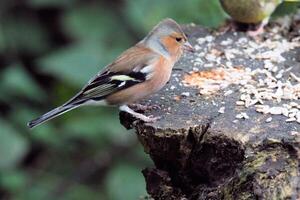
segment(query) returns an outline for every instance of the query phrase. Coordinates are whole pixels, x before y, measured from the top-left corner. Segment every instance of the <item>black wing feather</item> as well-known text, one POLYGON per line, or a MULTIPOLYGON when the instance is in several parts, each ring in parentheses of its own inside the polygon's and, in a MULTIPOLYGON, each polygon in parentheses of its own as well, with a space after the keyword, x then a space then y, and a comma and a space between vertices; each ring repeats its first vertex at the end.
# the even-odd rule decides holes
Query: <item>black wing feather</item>
POLYGON ((103 99, 109 95, 121 90, 128 88, 134 85, 145 81, 146 79, 147 74, 140 72, 131 72, 127 74, 126 74, 119 72, 106 72, 98 76, 93 80, 73 99, 68 103, 77 104, 81 104, 89 100, 92 100, 99 101, 103 99), (128 80, 121 80, 116 79, 112 78, 118 76, 124 76, 128 77, 128 80))

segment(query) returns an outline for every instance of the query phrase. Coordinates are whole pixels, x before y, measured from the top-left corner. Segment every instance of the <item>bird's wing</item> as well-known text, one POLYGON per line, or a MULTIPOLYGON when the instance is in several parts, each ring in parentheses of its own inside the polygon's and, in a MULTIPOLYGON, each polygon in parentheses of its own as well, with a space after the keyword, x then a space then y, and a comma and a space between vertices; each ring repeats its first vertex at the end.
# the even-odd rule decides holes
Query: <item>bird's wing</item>
POLYGON ((149 66, 151 66, 157 54, 149 52, 149 49, 143 48, 138 46, 134 46, 126 51, 117 58, 116 61, 109 65, 101 72, 88 82, 88 84, 74 97, 65 104, 81 104, 85 102, 90 100, 99 101, 103 99, 107 96, 121 90, 146 81, 150 74, 151 74, 151 70, 149 70, 149 66))
POLYGON ((111 64, 107 66, 105 70, 108 70, 113 72, 117 72, 121 71, 126 72, 136 71, 142 68, 145 64, 149 64, 154 59, 158 57, 159 55, 150 49, 148 48, 142 47, 142 45, 141 44, 137 44, 124 52, 111 64))

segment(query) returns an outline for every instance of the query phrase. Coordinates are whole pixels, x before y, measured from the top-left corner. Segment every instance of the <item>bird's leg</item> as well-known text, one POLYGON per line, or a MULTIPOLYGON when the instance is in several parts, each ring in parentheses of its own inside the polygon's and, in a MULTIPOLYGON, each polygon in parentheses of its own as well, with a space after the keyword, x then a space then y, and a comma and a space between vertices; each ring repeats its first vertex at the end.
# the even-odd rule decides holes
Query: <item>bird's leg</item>
POLYGON ((264 19, 262 22, 261 22, 256 30, 253 30, 247 31, 248 35, 252 37, 255 37, 263 33, 264 32, 264 28, 266 24, 267 25, 269 21, 269 18, 264 19))
POLYGON ((128 106, 134 110, 138 110, 143 111, 155 109, 160 109, 162 108, 158 105, 149 105, 135 104, 131 104, 128 106))
POLYGON ((260 25, 258 29, 254 31, 252 31, 252 30, 247 32, 248 35, 252 37, 255 37, 263 33, 264 31, 264 26, 262 25, 260 25))
POLYGON ((220 28, 219 26, 218 33, 219 31, 222 35, 223 34, 227 32, 235 30, 235 28, 233 22, 228 20, 228 21, 225 22, 224 25, 223 24, 220 28))
POLYGON ((133 110, 126 105, 123 105, 119 107, 120 111, 123 111, 128 113, 132 115, 136 118, 141 120, 145 122, 154 122, 160 118, 161 117, 158 117, 146 116, 140 113, 138 113, 133 110))

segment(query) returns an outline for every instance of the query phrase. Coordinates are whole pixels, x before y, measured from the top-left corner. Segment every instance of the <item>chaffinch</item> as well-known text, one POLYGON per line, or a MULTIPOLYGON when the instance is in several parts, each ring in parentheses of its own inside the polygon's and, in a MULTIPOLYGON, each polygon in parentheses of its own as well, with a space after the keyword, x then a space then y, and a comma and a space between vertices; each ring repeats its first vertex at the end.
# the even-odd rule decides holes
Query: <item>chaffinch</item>
MULTIPOLYGON (((231 16, 234 21, 237 22, 238 28, 246 29, 250 36, 255 36, 264 32, 264 26, 268 24, 270 17, 277 7, 283 2, 300 2, 299 0, 220 0, 221 5, 227 14, 231 16)), ((297 4, 294 5, 297 6, 297 4)))
POLYGON ((36 119, 29 122, 28 126, 32 128, 42 123, 80 106, 93 104, 102 105, 112 105, 119 106, 120 110, 130 113, 135 117, 146 122, 153 122, 159 118, 146 116, 131 109, 128 105, 144 98, 160 90, 167 82, 170 78, 171 72, 174 65, 181 56, 184 50, 193 51, 193 48, 188 41, 186 36, 179 25, 173 19, 165 19, 152 29, 150 33, 141 41, 121 54, 115 61, 108 65, 87 83, 81 91, 63 105, 52 110, 36 119))

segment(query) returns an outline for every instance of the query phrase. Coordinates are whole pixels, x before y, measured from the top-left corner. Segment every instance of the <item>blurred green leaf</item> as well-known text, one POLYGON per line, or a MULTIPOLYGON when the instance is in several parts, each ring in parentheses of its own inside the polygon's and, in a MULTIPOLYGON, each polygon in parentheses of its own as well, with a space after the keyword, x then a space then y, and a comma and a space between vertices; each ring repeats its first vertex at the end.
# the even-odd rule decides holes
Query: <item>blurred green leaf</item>
POLYGON ((71 117, 68 121, 64 123, 63 129, 65 130, 66 136, 73 137, 77 137, 88 141, 93 144, 101 146, 105 146, 106 144, 110 144, 115 141, 126 143, 132 139, 129 131, 128 131, 120 124, 119 120, 118 113, 115 109, 89 106, 85 108, 80 108, 80 110, 74 112, 71 117))
POLYGON ((14 99, 10 96, 16 97, 25 96, 29 99, 33 99, 38 101, 42 101, 45 97, 45 92, 37 85, 29 74, 24 70, 20 64, 17 64, 9 66, 2 72, 1 76, 2 82, 0 88, 1 92, 0 97, 2 99, 10 99, 8 100, 14 99))
POLYGON ((25 171, 15 170, 9 170, 0 175, 0 185, 1 187, 6 189, 7 190, 11 193, 15 193, 20 192, 20 190, 26 186, 27 178, 28 178, 26 173, 23 172, 25 171))
POLYGON ((83 185, 79 185, 77 184, 72 187, 64 194, 63 198, 61 198, 59 199, 66 200, 81 200, 85 199, 92 200, 98 200, 105 199, 102 194, 97 191, 91 190, 91 187, 90 187, 83 185))
POLYGON ((29 2, 30 6, 39 8, 42 7, 64 7, 69 6, 75 3, 78 0, 29 0, 29 2))
POLYGON ((27 55, 31 53, 36 54, 40 54, 46 51, 49 47, 49 43, 48 36, 46 32, 40 24, 35 19, 26 17, 14 17, 10 16, 5 20, 0 21, 0 26, 2 34, 3 39, 5 40, 4 45, 0 50, 4 48, 13 52, 16 54, 19 52, 26 52, 27 55))
POLYGON ((202 25, 211 27, 215 27, 221 24, 225 20, 225 15, 220 6, 219 0, 214 0, 210 1, 204 0, 199 0, 177 1, 175 2, 171 0, 162 1, 156 0, 151 1, 143 0, 138 1, 132 0, 127 0, 126 13, 132 24, 137 30, 141 27, 145 27, 143 31, 148 30, 155 24, 156 24, 164 18, 168 17, 172 18, 180 23, 187 23, 194 22, 202 25))
POLYGON ((30 135, 32 139, 44 144, 50 147, 54 147, 62 144, 61 138, 57 136, 57 129, 50 123, 46 123, 33 129, 29 129, 26 125, 27 122, 37 117, 41 114, 43 114, 41 112, 37 112, 36 109, 28 107, 26 105, 18 103, 15 103, 13 107, 9 117, 11 122, 12 122, 19 127, 23 127, 25 133, 30 134, 30 135))
POLYGON ((106 37, 111 35, 111 33, 118 29, 118 23, 112 12, 106 9, 103 5, 94 3, 94 4, 86 6, 86 5, 79 6, 66 12, 66 14, 63 19, 64 27, 68 34, 77 38, 81 40, 103 41, 108 38, 106 37))
POLYGON ((4 33, 3 28, 3 26, 0 20, 0 52, 3 52, 5 50, 6 44, 4 33))
POLYGON ((272 16, 277 17, 283 16, 289 14, 294 13, 299 9, 300 3, 300 2, 283 2, 283 3, 279 5, 275 11, 272 16))
MULTIPOLYGON (((189 8, 192 9, 193 5, 198 5, 197 10, 193 11, 196 13, 196 16, 194 16, 194 20, 199 24, 209 27, 216 27, 222 24, 226 18, 226 14, 225 13, 221 7, 219 0, 213 0, 209 1, 205 0, 194 0, 194 3, 189 4, 189 8)), ((186 11, 186 13, 190 13, 188 8, 186 11)))
POLYGON ((137 167, 123 163, 121 163, 111 170, 107 176, 107 188, 110 199, 111 200, 130 199, 135 200, 133 199, 138 199, 143 195, 147 194, 145 188, 146 187, 145 182, 143 176, 141 172, 137 167))
POLYGON ((103 58, 101 50, 98 46, 92 43, 83 43, 85 44, 70 46, 60 50, 45 57, 39 61, 39 65, 41 66, 41 70, 58 78, 65 81, 68 81, 72 84, 78 86, 82 86, 101 69, 104 65, 100 65, 103 58))
POLYGON ((5 121, 2 119, 0 119, 0 127, 1 131, 0 136, 0 170, 2 170, 15 167, 21 160, 27 152, 29 147, 28 141, 23 137, 14 129, 9 125, 9 122, 5 121))
POLYGON ((61 177, 59 177, 54 174, 49 173, 45 172, 40 172, 38 175, 32 176, 30 182, 22 189, 24 190, 17 193, 15 193, 14 199, 17 200, 39 200, 41 199, 46 200, 50 200, 57 199, 53 193, 54 189, 55 188, 57 183, 61 180, 61 177))
POLYGON ((153 26, 154 25, 164 18, 168 17, 172 17, 174 16, 170 16, 170 10, 165 8, 168 8, 172 3, 172 7, 177 5, 168 0, 164 1, 160 1, 156 0, 151 1, 143 0, 138 1, 132 0, 127 0, 126 6, 125 9, 126 9, 125 13, 130 21, 132 26, 137 30, 138 30, 142 29, 144 34, 150 30, 153 26))
MULTIPOLYGON (((63 22, 65 32, 70 36, 76 39, 77 45, 76 45, 87 49, 91 48, 91 51, 95 51, 99 61, 95 65, 102 67, 110 63, 124 50, 132 45, 138 41, 133 41, 129 34, 124 30, 124 26, 111 10, 108 9, 106 4, 102 4, 94 2, 89 4, 83 4, 72 9, 65 13, 62 19, 62 24, 63 22)), ((86 58, 80 57, 85 61, 86 61, 86 58)))
POLYGON ((146 155, 145 150, 141 143, 139 143, 135 149, 134 148, 133 154, 132 156, 137 160, 139 160, 141 165, 139 168, 140 169, 142 169, 148 167, 152 167, 154 165, 153 162, 150 157, 149 154, 147 154, 146 155))
POLYGON ((32 138, 40 143, 42 143, 48 147, 48 148, 55 147, 63 146, 64 144, 59 132, 51 123, 45 124, 44 124, 31 130, 28 130, 29 134, 31 134, 32 138))

